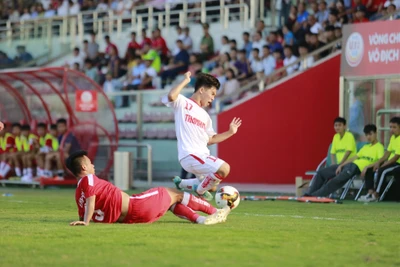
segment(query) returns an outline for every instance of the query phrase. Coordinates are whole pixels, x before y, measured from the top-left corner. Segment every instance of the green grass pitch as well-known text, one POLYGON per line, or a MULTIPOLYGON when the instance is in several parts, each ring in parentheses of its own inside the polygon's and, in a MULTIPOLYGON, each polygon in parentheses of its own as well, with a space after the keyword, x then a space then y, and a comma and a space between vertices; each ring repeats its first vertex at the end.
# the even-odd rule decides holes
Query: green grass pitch
POLYGON ((77 219, 76 205, 74 201, 74 190, 7 189, 3 188, 0 192, 0 266, 192 266, 341 266, 400 266, 400 203, 379 203, 363 204, 349 201, 341 205, 335 204, 317 204, 280 201, 242 201, 237 209, 232 212, 226 223, 212 226, 196 225, 177 218, 171 212, 154 224, 129 225, 119 224, 92 224, 88 227, 70 227, 69 222, 77 219), (12 197, 1 197, 7 192, 13 193, 12 197))

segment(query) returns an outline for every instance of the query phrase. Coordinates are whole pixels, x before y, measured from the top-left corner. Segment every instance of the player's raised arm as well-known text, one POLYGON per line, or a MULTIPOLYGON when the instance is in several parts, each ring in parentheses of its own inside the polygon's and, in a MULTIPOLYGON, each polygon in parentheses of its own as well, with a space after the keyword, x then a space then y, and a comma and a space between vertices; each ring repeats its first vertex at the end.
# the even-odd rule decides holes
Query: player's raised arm
POLYGON ((237 133, 238 129, 241 125, 242 121, 240 118, 234 118, 230 124, 229 130, 223 133, 214 135, 215 136, 210 137, 208 144, 209 145, 219 143, 229 138, 235 134, 237 133))
POLYGON ((171 89, 171 90, 168 94, 168 99, 171 103, 172 102, 176 100, 183 89, 190 81, 191 74, 190 72, 186 72, 184 75, 184 78, 178 85, 171 89))

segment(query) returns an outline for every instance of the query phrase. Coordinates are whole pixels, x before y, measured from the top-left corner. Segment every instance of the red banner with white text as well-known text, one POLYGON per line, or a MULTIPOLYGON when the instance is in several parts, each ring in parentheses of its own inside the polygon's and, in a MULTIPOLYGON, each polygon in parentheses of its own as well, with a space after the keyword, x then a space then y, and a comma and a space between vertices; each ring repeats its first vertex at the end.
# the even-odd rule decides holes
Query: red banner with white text
POLYGON ((343 28, 343 49, 341 61, 341 76, 362 76, 381 75, 400 74, 400 20, 393 20, 391 21, 381 21, 368 23, 352 24, 345 25, 343 28))

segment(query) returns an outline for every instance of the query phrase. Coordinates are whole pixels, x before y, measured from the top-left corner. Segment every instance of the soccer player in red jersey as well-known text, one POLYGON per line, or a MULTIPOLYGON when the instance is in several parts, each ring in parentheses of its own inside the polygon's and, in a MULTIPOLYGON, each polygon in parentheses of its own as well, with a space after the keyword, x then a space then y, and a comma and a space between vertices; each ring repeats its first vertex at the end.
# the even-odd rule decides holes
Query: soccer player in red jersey
POLYGON ((130 196, 110 183, 95 176, 95 168, 91 161, 87 156, 87 151, 77 151, 70 155, 66 161, 67 168, 77 177, 78 181, 75 197, 78 208, 79 220, 70 223, 71 226, 82 225, 88 226, 90 221, 102 223, 151 223, 157 220, 170 210, 177 216, 195 223, 208 225, 220 223, 225 221, 230 211, 229 206, 218 210, 207 202, 187 193, 174 189, 159 187, 151 189, 142 193, 130 196), (205 217, 198 214, 194 211, 200 211, 210 215, 205 217))
POLYGON ((211 75, 202 73, 198 75, 196 79, 195 90, 191 97, 187 98, 181 94, 182 89, 190 82, 191 73, 187 72, 183 81, 162 98, 162 102, 167 106, 173 108, 174 112, 176 134, 178 142, 178 158, 182 167, 187 171, 196 175, 195 179, 182 179, 178 177, 173 178, 178 189, 194 190, 200 196, 209 201, 212 199, 212 195, 207 191, 214 189, 222 180, 226 178, 230 171, 230 167, 228 163, 219 158, 212 156, 207 146, 219 143, 235 135, 242 122, 240 118, 234 118, 229 126, 229 130, 218 134, 214 131, 211 118, 204 108, 210 105, 214 99, 220 86, 219 81, 211 75))

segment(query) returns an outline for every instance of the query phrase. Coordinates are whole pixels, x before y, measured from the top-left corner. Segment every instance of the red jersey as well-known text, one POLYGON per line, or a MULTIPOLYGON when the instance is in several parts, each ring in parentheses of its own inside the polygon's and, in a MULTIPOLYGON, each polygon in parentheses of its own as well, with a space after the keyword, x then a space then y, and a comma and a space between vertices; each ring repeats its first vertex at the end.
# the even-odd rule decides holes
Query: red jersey
POLYGON ((155 39, 154 40, 152 44, 153 48, 158 50, 161 49, 161 53, 164 55, 167 55, 168 51, 168 48, 164 39, 165 38, 159 37, 155 39))
POLYGON ((129 42, 128 46, 128 50, 130 48, 136 49, 134 50, 138 49, 141 49, 141 47, 136 41, 132 42, 133 41, 129 42))
POLYGON ((146 37, 145 37, 140 44, 140 47, 143 48, 145 44, 149 44, 151 47, 152 43, 152 42, 150 38, 146 37))
POLYGON ((364 18, 360 20, 358 19, 354 20, 353 24, 354 22, 354 24, 359 23, 369 22, 369 19, 368 18, 364 18))
POLYGON ((79 180, 76 191, 75 199, 78 207, 78 211, 79 217, 84 217, 86 204, 86 198, 96 195, 95 204, 95 211, 92 218, 93 222, 108 223, 113 223, 117 221, 121 215, 122 197, 120 189, 119 189, 110 183, 104 180, 100 179, 94 175, 90 174, 91 175, 86 176, 79 180))
POLYGON ((106 54, 109 54, 110 52, 111 47, 113 47, 115 49, 117 57, 118 55, 119 57, 119 52, 117 46, 115 44, 111 43, 109 43, 106 48, 105 51, 106 54))

